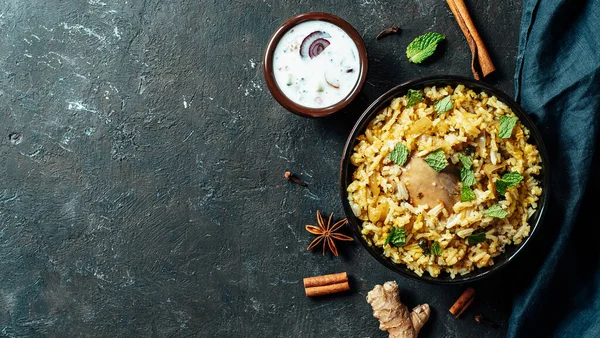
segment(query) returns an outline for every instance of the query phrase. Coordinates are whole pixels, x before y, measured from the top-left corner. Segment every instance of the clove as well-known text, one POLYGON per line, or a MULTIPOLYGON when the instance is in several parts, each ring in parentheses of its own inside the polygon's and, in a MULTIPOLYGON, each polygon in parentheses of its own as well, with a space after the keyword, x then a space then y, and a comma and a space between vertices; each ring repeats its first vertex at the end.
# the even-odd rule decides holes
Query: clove
POLYGON ((376 36, 376 40, 379 40, 384 37, 389 35, 396 34, 400 31, 400 30, 399 26, 395 25, 392 26, 382 31, 376 36))
POLYGON ((486 319, 483 315, 479 314, 474 316, 475 321, 479 324, 482 324, 491 328, 497 328, 498 326, 497 324, 486 319))
POLYGON ((309 186, 308 185, 308 184, 297 177, 292 173, 290 171, 286 171, 284 174, 284 178, 295 183, 305 187, 309 186))

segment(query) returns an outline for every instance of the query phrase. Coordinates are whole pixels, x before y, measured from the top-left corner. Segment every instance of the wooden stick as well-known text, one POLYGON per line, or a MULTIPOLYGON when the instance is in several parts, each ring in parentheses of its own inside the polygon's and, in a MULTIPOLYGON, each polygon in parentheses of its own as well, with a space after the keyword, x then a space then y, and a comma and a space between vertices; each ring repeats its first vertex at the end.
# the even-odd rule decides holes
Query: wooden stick
POLYGON ((482 77, 485 77, 494 71, 495 67, 479 34, 474 25, 463 0, 446 0, 462 31, 469 45, 472 55, 472 71, 475 78, 479 80, 480 78, 477 68, 481 69, 482 77))
POLYGON ((321 296, 350 290, 350 287, 348 281, 343 282, 335 284, 331 284, 323 286, 318 286, 305 288, 305 292, 307 297, 321 296))
POLYGON ((327 275, 304 278, 304 287, 306 288, 336 284, 348 281, 348 276, 346 272, 341 272, 343 273, 331 274, 327 275))
POLYGON ((475 295, 475 290, 469 286, 452 306, 449 311, 453 315, 458 319, 462 313, 470 306, 474 299, 475 295))

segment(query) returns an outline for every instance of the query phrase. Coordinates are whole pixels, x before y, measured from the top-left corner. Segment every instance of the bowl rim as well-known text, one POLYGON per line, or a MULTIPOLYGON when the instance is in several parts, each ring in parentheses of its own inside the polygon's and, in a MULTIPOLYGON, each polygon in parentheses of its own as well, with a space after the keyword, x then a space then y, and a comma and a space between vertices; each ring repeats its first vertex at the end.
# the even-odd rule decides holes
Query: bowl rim
POLYGON ((383 94, 372 103, 363 113, 356 122, 349 135, 345 144, 340 164, 340 195, 344 211, 355 236, 365 249, 379 262, 396 273, 413 280, 426 282, 431 284, 446 285, 455 285, 467 283, 479 280, 505 268, 509 262, 514 261, 518 255, 527 245, 538 231, 539 225, 543 222, 548 201, 550 177, 549 160, 542 136, 532 119, 517 102, 504 92, 481 81, 471 79, 466 77, 454 75, 434 75, 410 80, 394 87, 383 94), (424 273, 423 276, 419 276, 403 264, 393 263, 389 258, 385 257, 376 249, 368 245, 361 234, 361 227, 357 222, 348 202, 345 180, 351 170, 350 157, 353 150, 355 140, 377 113, 395 98, 406 94, 409 89, 420 89, 430 85, 455 85, 462 84, 469 88, 486 92, 495 96, 511 108, 515 114, 530 131, 531 139, 539 151, 542 162, 542 171, 540 177, 543 191, 538 202, 538 208, 530 220, 530 235, 524 239, 522 243, 516 245, 512 253, 503 252, 499 257, 505 257, 490 267, 478 268, 464 275, 458 275, 452 280, 447 273, 442 272, 448 279, 440 279, 424 273))
POLYGON ((291 112, 304 117, 324 117, 339 111, 343 109, 355 99, 362 89, 365 82, 368 69, 368 60, 366 47, 362 38, 353 26, 343 19, 335 15, 323 12, 309 12, 300 14, 289 19, 279 26, 270 38, 265 49, 263 60, 263 73, 268 88, 272 95, 278 103, 291 112), (319 108, 311 108, 300 105, 294 102, 283 93, 277 84, 272 72, 273 56, 275 49, 283 35, 290 29, 304 21, 322 20, 331 23, 339 27, 347 33, 357 46, 359 55, 360 73, 357 81, 355 85, 347 96, 335 104, 327 107, 319 108))

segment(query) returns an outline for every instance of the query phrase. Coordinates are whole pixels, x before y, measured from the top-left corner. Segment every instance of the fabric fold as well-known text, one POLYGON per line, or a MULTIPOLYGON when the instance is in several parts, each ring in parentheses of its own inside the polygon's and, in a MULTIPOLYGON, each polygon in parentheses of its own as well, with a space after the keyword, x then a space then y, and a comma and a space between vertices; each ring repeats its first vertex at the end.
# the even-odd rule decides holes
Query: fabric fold
POLYGON ((519 46, 515 76, 515 96, 525 110, 531 114, 541 132, 550 156, 550 168, 551 176, 549 208, 537 236, 531 243, 526 256, 510 269, 510 274, 519 274, 508 333, 508 337, 600 337, 600 293, 595 291, 600 285, 600 254, 597 249, 600 232, 595 211, 598 207, 592 204, 600 192, 600 180, 594 176, 599 172, 599 157, 596 150, 600 113, 600 0, 524 0, 519 46))

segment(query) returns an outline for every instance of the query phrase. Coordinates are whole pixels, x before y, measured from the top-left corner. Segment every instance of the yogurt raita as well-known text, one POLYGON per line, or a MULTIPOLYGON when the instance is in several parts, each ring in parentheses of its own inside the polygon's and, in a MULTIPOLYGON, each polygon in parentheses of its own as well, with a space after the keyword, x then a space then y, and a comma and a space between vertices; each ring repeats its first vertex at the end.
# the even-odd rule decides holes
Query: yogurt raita
POLYGON ((293 27, 284 34, 276 46, 273 56, 273 73, 277 84, 285 96, 295 103, 310 108, 323 108, 331 106, 341 101, 350 94, 358 81, 361 69, 358 49, 355 43, 343 29, 329 22, 320 20, 309 20, 301 23, 293 27))

